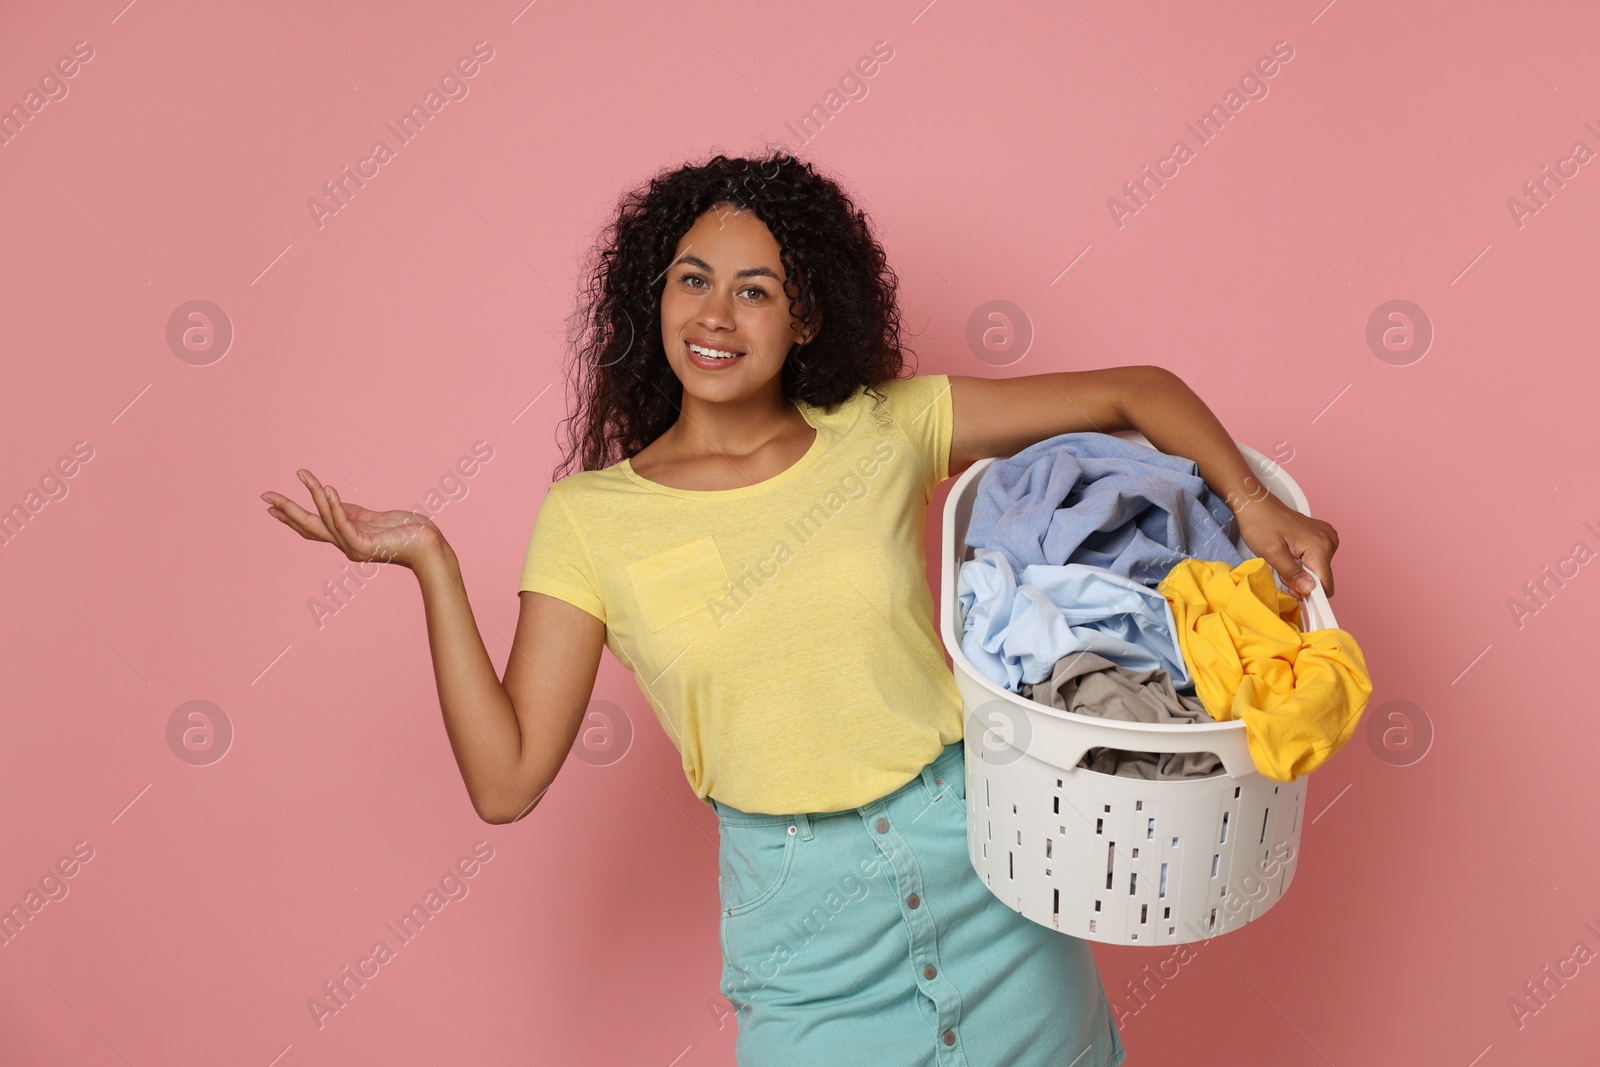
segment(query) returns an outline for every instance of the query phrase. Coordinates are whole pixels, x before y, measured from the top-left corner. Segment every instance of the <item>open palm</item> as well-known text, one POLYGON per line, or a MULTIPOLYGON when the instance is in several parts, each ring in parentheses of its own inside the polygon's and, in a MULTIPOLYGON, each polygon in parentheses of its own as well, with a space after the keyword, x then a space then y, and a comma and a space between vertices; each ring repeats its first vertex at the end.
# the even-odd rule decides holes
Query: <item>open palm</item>
POLYGON ((431 520, 407 510, 375 511, 341 500, 333 489, 322 485, 309 471, 301 470, 296 473, 310 491, 316 511, 308 512, 289 498, 269 490, 260 495, 269 504, 268 512, 307 538, 335 544, 352 561, 376 560, 410 566, 422 552, 438 541, 440 531, 431 520))

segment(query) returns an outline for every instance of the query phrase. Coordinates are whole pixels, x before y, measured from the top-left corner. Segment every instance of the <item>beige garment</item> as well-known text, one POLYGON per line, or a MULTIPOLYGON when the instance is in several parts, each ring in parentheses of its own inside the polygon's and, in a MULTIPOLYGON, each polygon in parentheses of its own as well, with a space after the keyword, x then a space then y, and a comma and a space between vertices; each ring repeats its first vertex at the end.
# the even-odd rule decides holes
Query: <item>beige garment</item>
MULTIPOLYGON (((1212 721, 1200 701, 1177 693, 1166 670, 1156 669, 1133 672, 1089 651, 1069 653, 1057 661, 1049 680, 1020 686, 1021 696, 1062 710, 1109 719, 1150 723, 1193 724, 1212 721)), ((1150 780, 1210 776, 1224 772, 1219 758, 1210 752, 1170 753, 1137 752, 1103 747, 1089 749, 1077 766, 1096 772, 1150 780)))

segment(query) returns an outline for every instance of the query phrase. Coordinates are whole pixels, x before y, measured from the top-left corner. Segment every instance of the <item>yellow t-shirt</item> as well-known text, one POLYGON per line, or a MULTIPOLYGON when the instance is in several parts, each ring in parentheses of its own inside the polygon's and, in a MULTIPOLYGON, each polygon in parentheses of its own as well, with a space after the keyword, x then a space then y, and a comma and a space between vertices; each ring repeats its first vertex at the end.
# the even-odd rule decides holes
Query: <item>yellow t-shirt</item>
POLYGON ((728 490, 685 490, 645 480, 624 460, 602 470, 577 472, 550 485, 530 539, 519 589, 538 591, 573 604, 606 622, 606 646, 628 668, 681 754, 684 771, 696 795, 748 811, 778 814, 843 810, 871 802, 911 780, 944 746, 962 738, 962 702, 937 634, 923 546, 926 510, 934 488, 949 476, 952 405, 947 375, 920 375, 880 383, 881 403, 861 389, 832 410, 796 403, 817 438, 800 460, 774 478, 728 490))

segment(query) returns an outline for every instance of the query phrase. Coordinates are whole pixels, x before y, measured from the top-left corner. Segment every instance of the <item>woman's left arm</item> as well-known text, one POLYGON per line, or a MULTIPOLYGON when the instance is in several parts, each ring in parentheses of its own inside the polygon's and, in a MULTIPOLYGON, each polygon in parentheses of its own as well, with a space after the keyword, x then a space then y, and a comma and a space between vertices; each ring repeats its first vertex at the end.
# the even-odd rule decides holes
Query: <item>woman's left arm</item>
POLYGON ((1280 501, 1254 475, 1229 434, 1205 403, 1174 373, 1158 366, 1129 366, 1090 371, 1049 373, 1000 380, 950 375, 954 421, 950 462, 952 476, 980 457, 1010 455, 1038 441, 1068 432, 1137 430, 1159 451, 1193 460, 1202 478, 1234 510, 1244 542, 1269 563, 1289 588, 1303 596, 1309 594, 1317 577, 1330 597, 1335 591, 1330 559, 1338 548, 1338 534, 1330 523, 1301 514, 1280 501))
POLYGON ((1338 534, 1331 524, 1302 514, 1281 501, 1260 482, 1219 420, 1178 375, 1163 368, 1151 367, 1147 386, 1129 393, 1122 402, 1130 427, 1141 433, 1160 451, 1194 460, 1203 479, 1234 510, 1244 542, 1271 565, 1289 588, 1304 597, 1313 590, 1315 574, 1330 597, 1335 591, 1330 559, 1338 548, 1338 534))

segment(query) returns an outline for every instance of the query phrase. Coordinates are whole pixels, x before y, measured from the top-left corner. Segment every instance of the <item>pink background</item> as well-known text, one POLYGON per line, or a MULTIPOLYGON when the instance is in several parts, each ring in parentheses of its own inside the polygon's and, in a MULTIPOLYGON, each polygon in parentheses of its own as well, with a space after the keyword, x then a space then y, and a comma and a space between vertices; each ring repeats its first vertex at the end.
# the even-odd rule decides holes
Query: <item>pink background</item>
POLYGON ((572 307, 575 265, 622 188, 713 147, 738 155, 779 139, 844 179, 876 221, 897 270, 921 371, 995 376, 1150 362, 1178 371, 1239 439, 1280 458, 1340 535, 1334 610, 1363 646, 1377 687, 1367 714, 1409 700, 1434 731, 1423 759, 1363 731, 1312 780, 1299 875, 1289 896, 1259 923, 1211 942, 1143 1004, 1123 985, 1172 952, 1095 946, 1134 1063, 1533 1065, 1592 1057, 1600 968, 1586 965, 1519 1027, 1507 1003, 1600 926, 1593 830, 1597 563, 1584 565, 1519 625, 1507 602, 1600 528, 1593 326, 1600 163, 1590 162, 1520 225, 1506 202, 1580 140, 1600 151, 1599 14, 1582 3, 1230 4, 717 3, 215 4, 8 4, 0 39, 0 104, 19 102, 80 39, 94 54, 0 151, 5 414, 0 419, 0 507, 44 486, 57 494, 0 551, 5 677, 0 904, 9 910, 80 840, 94 855, 0 954, 0 1062, 8 1064, 732 1064, 734 1019, 720 995, 715 814, 696 802, 633 680, 607 653, 595 691, 632 719, 632 748, 607 766, 573 756, 535 816, 505 827, 476 820, 443 732, 415 579, 388 567, 319 627, 307 606, 347 561, 332 547, 305 543, 265 513, 263 488, 308 498, 292 472, 302 465, 367 507, 415 506, 479 440, 493 452, 435 518, 457 548, 491 658, 504 668, 525 542, 556 463, 564 318, 572 307), (306 203, 480 39, 494 51, 457 99, 320 228, 306 203), (479 840, 494 850, 455 901, 319 1029, 306 1005, 479 840), (235 731, 225 759, 200 767, 177 758, 166 733, 175 708, 197 698, 218 704, 235 731), (221 306, 236 331, 224 358, 197 367, 168 348, 168 317, 197 297, 221 306), (1393 298, 1419 304, 1436 330, 1428 352, 1380 359, 1365 341, 1369 316, 1393 298), (1280 40, 1294 54, 1209 145, 1184 130, 1280 40), (997 298, 1020 306, 1035 334, 1021 360, 968 347, 968 320, 997 298), (1196 155, 1119 228, 1106 202, 1182 137, 1196 155), (880 40, 894 54, 822 128, 791 129, 880 40), (82 440, 93 455, 58 482, 47 475, 82 440))

